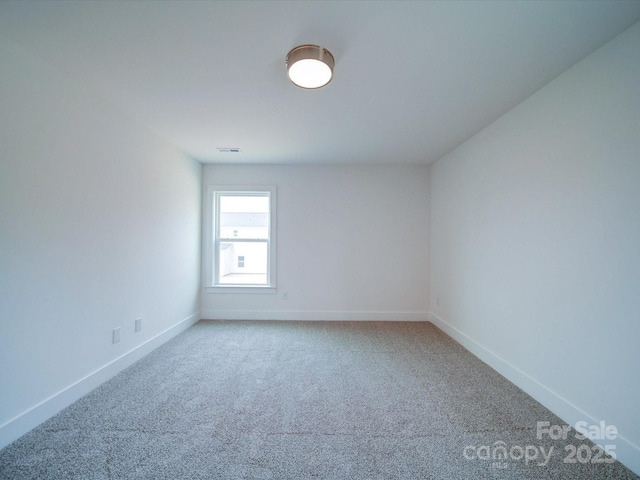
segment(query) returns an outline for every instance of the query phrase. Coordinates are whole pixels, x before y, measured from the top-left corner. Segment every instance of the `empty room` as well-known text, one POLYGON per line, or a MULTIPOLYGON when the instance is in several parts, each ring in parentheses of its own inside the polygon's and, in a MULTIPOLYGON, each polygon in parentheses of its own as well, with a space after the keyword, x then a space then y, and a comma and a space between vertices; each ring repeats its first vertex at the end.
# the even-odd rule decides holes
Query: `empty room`
POLYGON ((640 479, 640 138, 640 1, 176 1, 60 1, 0 0, 0 478, 5 479, 631 479, 640 479))

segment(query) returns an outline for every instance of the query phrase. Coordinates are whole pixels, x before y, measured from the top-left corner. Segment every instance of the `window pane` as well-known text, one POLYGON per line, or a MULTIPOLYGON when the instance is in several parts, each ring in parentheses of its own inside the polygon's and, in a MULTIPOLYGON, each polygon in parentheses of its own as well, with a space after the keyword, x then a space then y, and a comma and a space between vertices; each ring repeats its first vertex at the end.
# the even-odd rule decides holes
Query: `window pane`
POLYGON ((208 267, 207 269, 208 293, 225 293, 231 291, 237 287, 238 291, 261 291, 261 293, 274 293, 276 282, 275 260, 276 254, 276 187, 248 187, 208 186, 207 191, 207 218, 212 220, 211 227, 212 239, 205 247, 208 267), (208 205, 214 208, 208 211, 208 205))
POLYGON ((269 196, 254 196, 224 195, 220 197, 219 223, 220 227, 220 238, 225 239, 267 239, 269 234, 269 196))
POLYGON ((245 285, 249 284, 258 285, 267 285, 267 267, 268 261, 267 242, 224 241, 220 243, 219 260, 219 283, 222 285, 231 285, 236 284, 245 285))

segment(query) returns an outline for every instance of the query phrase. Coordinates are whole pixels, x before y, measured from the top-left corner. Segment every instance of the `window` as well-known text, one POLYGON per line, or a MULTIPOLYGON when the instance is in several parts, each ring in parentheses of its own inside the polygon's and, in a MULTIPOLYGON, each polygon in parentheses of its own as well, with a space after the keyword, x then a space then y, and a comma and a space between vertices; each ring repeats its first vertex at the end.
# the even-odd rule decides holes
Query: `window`
POLYGON ((241 291, 248 289, 266 292, 275 292, 275 187, 219 187, 213 186, 208 189, 208 205, 211 209, 211 215, 207 214, 211 221, 205 228, 212 233, 207 241, 208 285, 208 292, 218 292, 241 291))

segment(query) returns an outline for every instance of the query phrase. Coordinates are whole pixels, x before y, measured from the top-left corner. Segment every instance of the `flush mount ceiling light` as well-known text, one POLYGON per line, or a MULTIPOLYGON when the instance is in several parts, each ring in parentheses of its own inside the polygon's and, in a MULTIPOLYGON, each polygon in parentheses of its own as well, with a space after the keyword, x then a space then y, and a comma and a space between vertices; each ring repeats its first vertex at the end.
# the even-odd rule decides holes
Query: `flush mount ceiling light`
POLYGON ((325 48, 315 45, 301 45, 291 50, 286 57, 287 70, 289 79, 296 85, 302 88, 310 89, 314 89, 322 87, 331 81, 335 62, 331 53, 325 48))

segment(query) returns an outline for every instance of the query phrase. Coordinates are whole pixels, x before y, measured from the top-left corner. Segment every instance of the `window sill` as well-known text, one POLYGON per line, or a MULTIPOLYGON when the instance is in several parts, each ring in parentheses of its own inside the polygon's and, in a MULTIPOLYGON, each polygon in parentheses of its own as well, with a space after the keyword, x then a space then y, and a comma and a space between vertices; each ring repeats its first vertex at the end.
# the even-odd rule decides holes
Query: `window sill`
POLYGON ((276 294, 276 287, 268 286, 264 286, 249 285, 245 286, 206 286, 206 294, 276 294))

